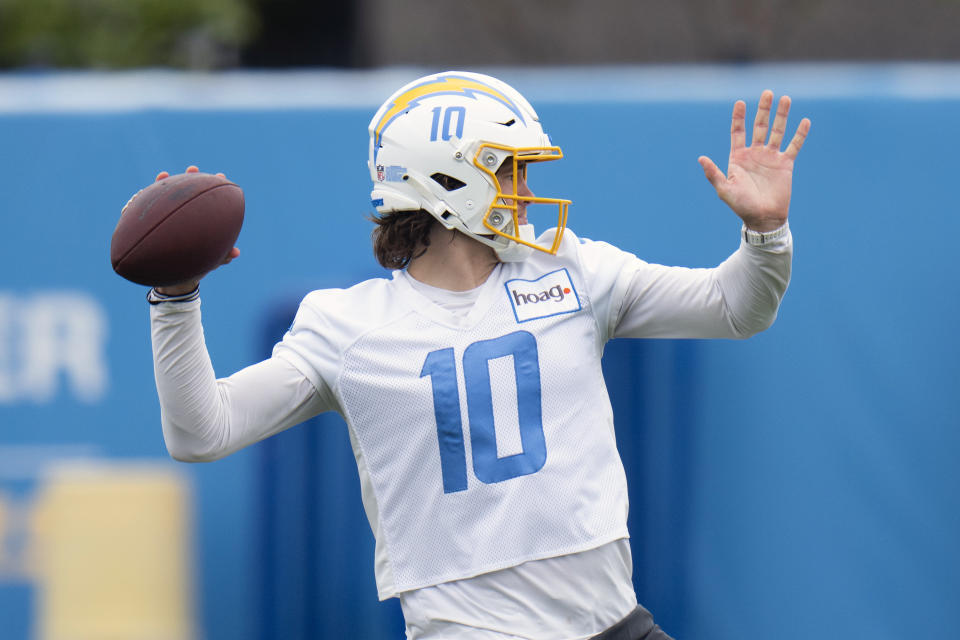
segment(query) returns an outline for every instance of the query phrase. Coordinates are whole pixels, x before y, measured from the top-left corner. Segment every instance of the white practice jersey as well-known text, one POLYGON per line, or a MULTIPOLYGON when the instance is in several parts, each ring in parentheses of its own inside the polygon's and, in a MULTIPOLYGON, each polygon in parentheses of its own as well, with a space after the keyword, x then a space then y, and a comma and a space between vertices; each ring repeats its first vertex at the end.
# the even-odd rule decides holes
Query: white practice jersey
POLYGON ((691 269, 650 264, 605 243, 580 240, 568 229, 556 257, 537 252, 525 262, 500 264, 478 290, 462 294, 436 291, 400 272, 347 289, 316 291, 305 297, 292 327, 271 358, 218 380, 205 347, 197 296, 151 305, 154 362, 165 442, 172 456, 185 461, 213 461, 327 410, 338 410, 346 419, 359 470, 363 502, 376 538, 375 570, 380 598, 400 596, 410 638, 587 638, 617 621, 635 606, 626 523, 628 505, 624 474, 615 446, 611 411, 600 367, 603 345, 612 337, 745 338, 771 325, 790 277, 792 239, 787 228, 760 247, 741 242, 739 249, 715 269, 691 269))
MULTIPOLYGON (((711 270, 671 269, 648 264, 605 243, 582 241, 568 230, 557 255, 538 254, 520 263, 501 263, 481 287, 471 311, 460 316, 438 306, 412 287, 408 273, 396 271, 391 279, 368 280, 347 290, 317 290, 306 297, 288 334, 273 353, 292 364, 318 388, 330 392, 347 423, 359 470, 365 508, 376 538, 376 573, 380 597, 495 571, 530 561, 589 550, 628 535, 626 479, 615 444, 612 413, 600 366, 605 342, 613 336, 739 337, 741 331, 711 270)), ((787 279, 767 303, 765 328, 773 318, 787 279)))

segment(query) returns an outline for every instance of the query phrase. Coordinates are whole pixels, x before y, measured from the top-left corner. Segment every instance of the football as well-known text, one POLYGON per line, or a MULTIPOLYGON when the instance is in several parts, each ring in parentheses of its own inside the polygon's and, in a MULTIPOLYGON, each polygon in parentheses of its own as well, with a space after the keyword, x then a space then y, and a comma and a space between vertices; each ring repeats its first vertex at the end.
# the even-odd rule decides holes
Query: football
POLYGON ((221 176, 195 172, 170 176, 156 182, 134 195, 123 209, 111 241, 111 263, 116 273, 134 283, 150 286, 168 286, 198 279, 221 264, 233 247, 240 232, 244 217, 244 196, 241 187, 221 176))

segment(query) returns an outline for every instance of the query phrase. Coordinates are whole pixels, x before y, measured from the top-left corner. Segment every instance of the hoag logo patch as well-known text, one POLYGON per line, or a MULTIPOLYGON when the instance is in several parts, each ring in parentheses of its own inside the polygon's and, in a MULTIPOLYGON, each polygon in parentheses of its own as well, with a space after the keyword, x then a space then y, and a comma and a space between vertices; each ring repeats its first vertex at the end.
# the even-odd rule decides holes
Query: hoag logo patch
POLYGON ((565 313, 572 313, 581 310, 580 300, 566 268, 543 275, 535 280, 515 279, 506 282, 505 287, 517 321, 523 322, 565 313))

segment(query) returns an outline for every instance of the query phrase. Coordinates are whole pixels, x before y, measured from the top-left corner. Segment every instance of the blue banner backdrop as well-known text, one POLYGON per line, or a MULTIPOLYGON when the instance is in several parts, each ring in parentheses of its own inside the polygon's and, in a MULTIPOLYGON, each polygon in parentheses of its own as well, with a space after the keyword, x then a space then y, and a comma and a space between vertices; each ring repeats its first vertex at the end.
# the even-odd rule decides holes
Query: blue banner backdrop
MULTIPOLYGON (((748 341, 613 343, 606 363, 631 490, 636 584, 641 599, 678 638, 947 637, 960 625, 960 495, 956 461, 960 448, 957 320, 960 280, 951 238, 960 230, 955 182, 960 76, 957 65, 493 70, 529 96, 566 159, 530 174, 535 192, 572 198, 570 226, 583 236, 611 241, 649 261, 690 266, 714 266, 737 246, 739 222, 715 196, 695 160, 703 153, 725 164, 731 102, 744 97, 750 119, 762 88, 792 93, 795 118, 810 116, 814 128, 796 168, 791 223, 797 243, 793 280, 774 328, 748 341)), ((246 191, 247 213, 239 259, 203 283, 205 333, 216 370, 222 376, 260 359, 297 300, 309 290, 383 275, 370 253, 366 126, 379 101, 421 69, 360 73, 178 75, 161 73, 0 76, 0 616, 20 638, 31 626, 34 577, 23 560, 31 498, 46 464, 66 457, 165 459, 153 382, 145 291, 110 273, 108 242, 123 203, 161 169, 177 172, 190 164, 225 173, 246 191)), ((205 639, 401 636, 397 603, 377 604, 372 569, 372 536, 362 516, 355 468, 341 421, 326 416, 277 438, 210 465, 181 465, 194 487, 198 627, 205 639)))

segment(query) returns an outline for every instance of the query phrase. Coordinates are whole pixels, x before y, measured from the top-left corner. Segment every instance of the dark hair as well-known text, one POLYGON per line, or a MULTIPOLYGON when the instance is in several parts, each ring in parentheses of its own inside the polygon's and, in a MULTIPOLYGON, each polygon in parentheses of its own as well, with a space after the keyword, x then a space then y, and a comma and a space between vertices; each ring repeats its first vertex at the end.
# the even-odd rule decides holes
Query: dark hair
POLYGON ((375 257, 382 266, 388 269, 405 269, 413 259, 424 254, 429 244, 430 229, 437 220, 426 210, 421 209, 417 211, 398 211, 381 214, 373 214, 368 218, 377 225, 371 233, 375 257))

